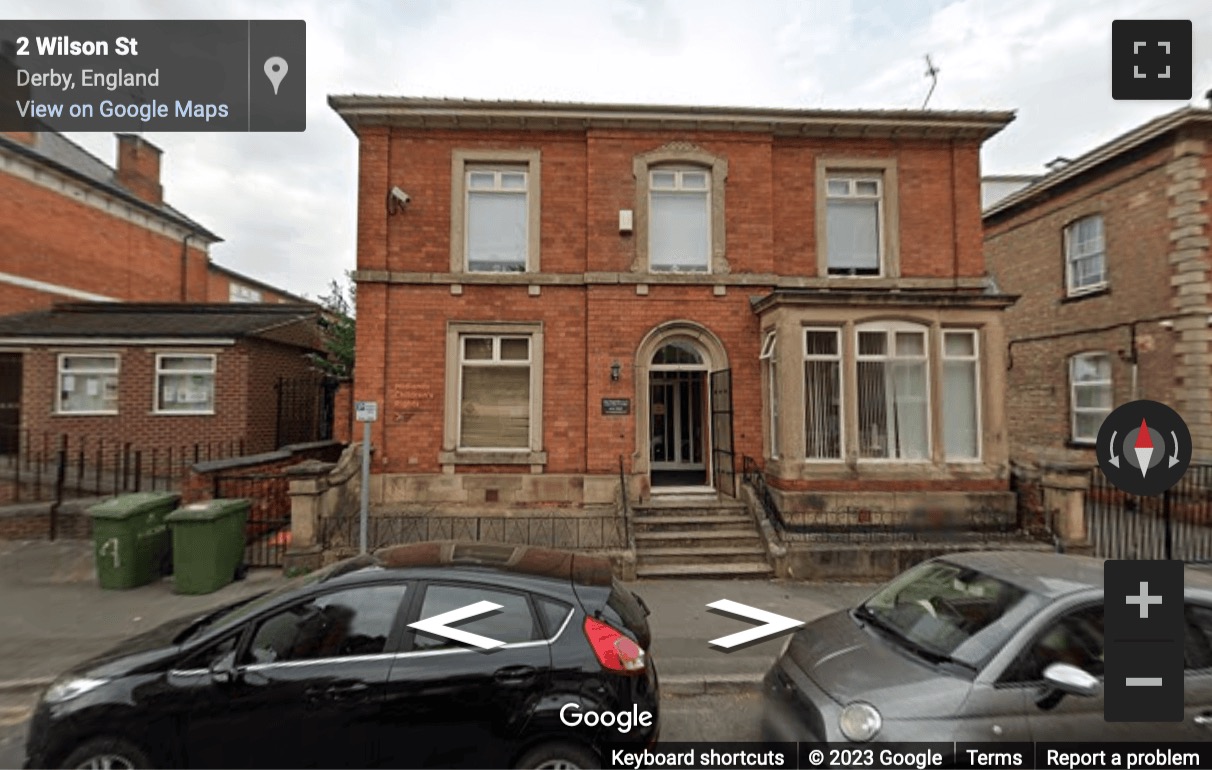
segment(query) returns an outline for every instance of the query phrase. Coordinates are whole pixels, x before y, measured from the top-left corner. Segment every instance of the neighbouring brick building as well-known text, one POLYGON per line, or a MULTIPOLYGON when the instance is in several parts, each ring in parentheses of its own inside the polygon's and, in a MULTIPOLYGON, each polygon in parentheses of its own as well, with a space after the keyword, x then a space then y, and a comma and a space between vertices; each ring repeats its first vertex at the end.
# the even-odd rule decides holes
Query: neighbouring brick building
POLYGON ((980 147, 1013 118, 1011 113, 920 111, 827 111, 476 101, 334 95, 329 101, 359 138, 358 323, 356 398, 379 402, 373 488, 379 501, 479 507, 592 504, 615 500, 623 473, 633 498, 712 487, 730 493, 745 455, 762 464, 785 510, 862 505, 904 508, 923 502, 1010 506, 1004 401, 1004 309, 1014 300, 989 286, 981 246, 980 147))
MULTIPOLYGON (((0 318, 0 347, 20 352, 24 360, 19 383, 21 440, 38 442, 49 435, 52 448, 60 436, 67 436, 72 450, 82 441, 89 442, 84 455, 90 460, 99 439, 112 447, 123 441, 145 452, 175 450, 177 455, 194 444, 222 445, 229 456, 235 447, 247 454, 275 449, 281 444, 282 420, 290 418, 278 396, 283 379, 314 376, 307 355, 322 350, 316 309, 310 305, 259 304, 79 303, 0 318)), ((4 435, 6 451, 12 451, 13 437, 4 435)), ((12 384, 0 381, 0 389, 7 390, 12 384)))
POLYGON ((1209 282, 1209 171, 1212 167, 1212 110, 1185 107, 1148 122, 1053 170, 1031 185, 1003 199, 984 212, 986 260, 1001 290, 1022 296, 1006 315, 1009 337, 1008 402, 1012 459, 1029 475, 1041 468, 1095 466, 1094 441, 1100 424, 1114 406, 1143 397, 1174 406, 1191 428, 1196 460, 1212 461, 1212 286, 1209 282))

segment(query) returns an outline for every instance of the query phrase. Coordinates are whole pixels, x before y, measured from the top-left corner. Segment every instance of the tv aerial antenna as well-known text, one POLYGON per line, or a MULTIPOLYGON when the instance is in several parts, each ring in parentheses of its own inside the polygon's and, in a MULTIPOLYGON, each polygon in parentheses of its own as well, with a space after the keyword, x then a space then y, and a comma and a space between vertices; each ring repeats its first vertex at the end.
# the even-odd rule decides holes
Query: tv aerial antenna
POLYGON ((928 103, 937 85, 938 79, 938 74, 940 70, 933 62, 929 53, 925 57, 928 69, 923 75, 931 78, 932 82, 927 94, 923 102, 921 109, 926 109, 928 103))

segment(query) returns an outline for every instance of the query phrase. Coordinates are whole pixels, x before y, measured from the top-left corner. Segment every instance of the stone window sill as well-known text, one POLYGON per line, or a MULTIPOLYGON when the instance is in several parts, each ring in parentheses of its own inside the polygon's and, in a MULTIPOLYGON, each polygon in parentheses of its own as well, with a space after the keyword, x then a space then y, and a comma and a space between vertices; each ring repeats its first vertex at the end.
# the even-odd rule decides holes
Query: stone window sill
POLYGON ((456 450, 439 452, 439 464, 447 465, 545 465, 547 461, 547 453, 543 451, 481 451, 456 450))

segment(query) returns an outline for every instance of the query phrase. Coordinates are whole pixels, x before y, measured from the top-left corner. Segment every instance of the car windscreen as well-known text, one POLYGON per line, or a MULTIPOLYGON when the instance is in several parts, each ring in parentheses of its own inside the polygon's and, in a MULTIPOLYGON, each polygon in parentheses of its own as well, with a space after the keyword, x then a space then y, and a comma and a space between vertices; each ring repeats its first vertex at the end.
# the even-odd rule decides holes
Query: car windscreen
POLYGON ((958 662, 973 670, 982 666, 1026 620, 1046 604, 1044 598, 1013 584, 971 568, 942 561, 922 563, 899 576, 874 594, 855 612, 887 632, 892 641, 928 658, 958 662))

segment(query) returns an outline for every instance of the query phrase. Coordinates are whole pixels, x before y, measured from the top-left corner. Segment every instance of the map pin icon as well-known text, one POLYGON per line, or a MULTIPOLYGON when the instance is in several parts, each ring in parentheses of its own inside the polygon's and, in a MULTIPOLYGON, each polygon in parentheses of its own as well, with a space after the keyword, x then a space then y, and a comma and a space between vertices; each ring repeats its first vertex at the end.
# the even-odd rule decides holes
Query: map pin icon
POLYGON ((275 95, 277 95, 280 84, 288 72, 288 64, 283 58, 276 56, 267 59, 264 64, 264 71, 273 86, 275 95))

